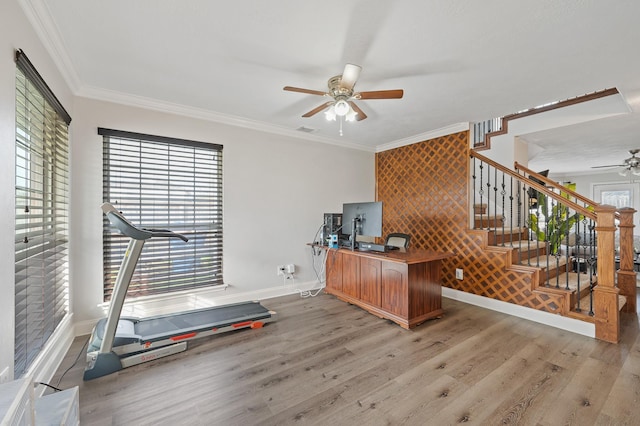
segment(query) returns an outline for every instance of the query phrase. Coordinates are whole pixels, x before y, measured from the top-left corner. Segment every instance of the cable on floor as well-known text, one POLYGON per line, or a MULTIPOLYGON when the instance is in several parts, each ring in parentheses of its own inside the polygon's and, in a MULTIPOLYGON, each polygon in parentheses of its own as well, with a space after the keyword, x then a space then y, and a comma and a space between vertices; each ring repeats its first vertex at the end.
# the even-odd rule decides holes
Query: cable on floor
POLYGON ((81 355, 86 353, 86 348, 91 338, 91 334, 87 340, 86 340, 77 356, 72 365, 65 370, 60 377, 57 382, 56 386, 59 386, 63 378, 77 363, 80 358, 81 355))

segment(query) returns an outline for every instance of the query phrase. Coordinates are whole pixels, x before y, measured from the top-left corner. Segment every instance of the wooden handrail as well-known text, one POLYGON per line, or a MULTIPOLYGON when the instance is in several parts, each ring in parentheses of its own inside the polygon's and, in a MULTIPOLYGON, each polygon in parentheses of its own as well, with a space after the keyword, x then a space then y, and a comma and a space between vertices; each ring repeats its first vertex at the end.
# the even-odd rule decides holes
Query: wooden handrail
POLYGON ((616 87, 599 91, 558 102, 543 106, 531 108, 527 110, 507 115, 502 118, 502 124, 501 129, 485 134, 484 141, 484 145, 478 145, 473 148, 477 149, 490 149, 491 145, 490 143, 493 136, 503 135, 508 133, 508 123, 513 120, 565 107, 601 98, 619 93, 616 87))
POLYGON ((530 187, 543 194, 567 206, 584 216, 595 221, 597 216, 596 213, 550 190, 545 186, 531 179, 505 167, 498 163, 478 153, 473 148, 470 152, 470 156, 478 159, 488 164, 519 181, 523 182, 530 187))
POLYGON ((515 170, 520 170, 527 174, 532 175, 537 179, 542 180, 546 184, 550 186, 558 189, 581 201, 586 204, 594 207, 600 204, 572 190, 561 185, 545 176, 538 174, 540 173, 535 172, 520 164, 516 161, 514 165, 515 170))

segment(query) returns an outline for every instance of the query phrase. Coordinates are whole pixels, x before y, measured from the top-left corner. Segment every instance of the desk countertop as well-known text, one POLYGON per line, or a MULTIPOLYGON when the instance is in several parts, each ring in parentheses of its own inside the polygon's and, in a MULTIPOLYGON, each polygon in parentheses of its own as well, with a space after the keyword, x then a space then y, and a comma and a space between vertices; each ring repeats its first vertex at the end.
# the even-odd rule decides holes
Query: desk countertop
POLYGON ((324 246, 320 246, 331 251, 339 251, 343 253, 358 255, 358 256, 409 264, 429 262, 454 257, 456 256, 450 252, 442 252, 431 250, 416 249, 412 248, 406 249, 401 248, 397 250, 392 250, 384 252, 368 251, 355 250, 353 251, 347 248, 332 249, 324 246))

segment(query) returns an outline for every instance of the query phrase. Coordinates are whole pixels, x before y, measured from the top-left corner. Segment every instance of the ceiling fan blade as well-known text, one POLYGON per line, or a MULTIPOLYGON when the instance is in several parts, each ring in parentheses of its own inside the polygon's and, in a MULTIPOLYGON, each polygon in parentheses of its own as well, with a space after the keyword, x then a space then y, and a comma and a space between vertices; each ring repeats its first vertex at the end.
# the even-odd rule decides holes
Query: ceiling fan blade
POLYGON ((347 102, 349 103, 353 110, 357 113, 356 118, 355 116, 356 121, 360 121, 366 119, 367 117, 367 115, 352 101, 347 102))
POLYGON ((621 165, 609 165, 595 166, 590 167, 592 168, 601 168, 618 167, 627 167, 626 163, 621 165))
POLYGON ((341 78, 340 87, 341 89, 352 90, 358 78, 362 68, 360 66, 352 64, 346 64, 341 78))
POLYGON ((396 90, 391 90, 373 91, 361 92, 355 95, 359 99, 399 99, 403 97, 403 89, 398 89, 396 90))
POLYGON ((324 96, 324 95, 328 95, 328 93, 320 91, 308 89, 300 88, 289 86, 285 86, 282 90, 289 91, 303 93, 308 94, 324 96))
POLYGON ((333 101, 329 101, 331 102, 328 102, 319 106, 308 112, 301 116, 307 118, 312 116, 320 112, 328 107, 333 104, 333 101))

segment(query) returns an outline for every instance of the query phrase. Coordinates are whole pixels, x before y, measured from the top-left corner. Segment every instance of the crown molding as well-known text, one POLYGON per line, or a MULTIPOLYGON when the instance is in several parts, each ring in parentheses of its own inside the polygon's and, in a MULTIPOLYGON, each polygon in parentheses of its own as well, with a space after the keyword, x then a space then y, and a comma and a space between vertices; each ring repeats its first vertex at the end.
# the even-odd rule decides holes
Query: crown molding
POLYGON ((225 114, 199 108, 149 98, 85 85, 78 92, 76 96, 102 101, 182 116, 248 129, 300 139, 364 151, 374 152, 374 148, 344 140, 339 140, 307 133, 285 127, 277 126, 232 115, 225 114))
POLYGON ((77 94, 81 86, 81 81, 75 69, 56 25, 51 16, 50 11, 44 0, 18 0, 18 2, 28 20, 31 24, 38 37, 73 94, 77 94))
POLYGON ((473 126, 468 122, 461 122, 437 129, 398 140, 389 143, 378 145, 376 148, 376 152, 381 152, 424 141, 464 131, 468 131, 473 126))

